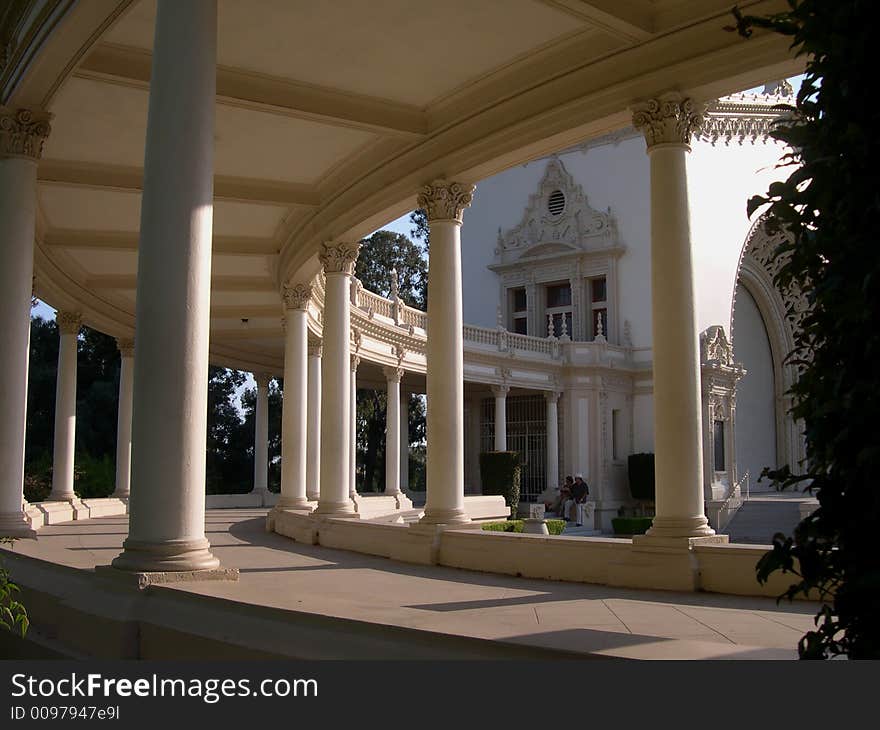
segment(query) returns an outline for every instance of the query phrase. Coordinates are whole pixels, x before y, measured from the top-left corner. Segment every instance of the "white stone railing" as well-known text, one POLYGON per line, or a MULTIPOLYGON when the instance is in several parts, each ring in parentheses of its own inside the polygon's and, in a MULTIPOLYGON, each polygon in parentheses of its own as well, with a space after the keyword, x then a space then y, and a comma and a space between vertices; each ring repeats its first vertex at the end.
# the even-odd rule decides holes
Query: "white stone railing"
POLYGON ((366 289, 359 289, 357 306, 364 311, 385 317, 395 322, 394 302, 370 291, 366 289))

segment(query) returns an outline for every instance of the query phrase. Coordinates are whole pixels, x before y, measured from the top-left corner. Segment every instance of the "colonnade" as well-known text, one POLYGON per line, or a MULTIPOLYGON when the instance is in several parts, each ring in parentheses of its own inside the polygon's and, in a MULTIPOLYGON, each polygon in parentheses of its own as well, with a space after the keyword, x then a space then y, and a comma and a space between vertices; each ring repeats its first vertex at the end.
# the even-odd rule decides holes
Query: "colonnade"
MULTIPOLYGON (((130 429, 121 421, 118 432, 123 454, 117 475, 117 495, 130 495, 130 533, 113 565, 127 571, 203 571, 219 567, 205 536, 205 467, 217 28, 217 1, 182 3, 159 0, 150 88, 137 277, 136 346, 132 357, 124 352, 120 415, 131 413, 130 429)), ((689 100, 666 95, 635 108, 633 123, 646 134, 651 171, 652 285, 657 506, 653 537, 687 539, 711 534, 703 514, 699 377, 685 162, 689 139, 700 120, 689 100)), ((336 239, 323 245, 319 256, 326 279, 321 345, 309 344, 305 321, 308 288, 285 288, 285 393, 289 404, 283 416, 282 508, 298 508, 317 498, 316 517, 356 517, 353 501, 353 424, 356 354, 351 352, 349 287, 360 244, 336 239)), ((7 340, 0 353, 0 534, 28 534, 22 496, 29 313, 36 211, 36 164, 49 130, 48 115, 40 111, 0 108, 0 327, 7 340)), ((427 389, 427 501, 422 522, 433 526, 468 522, 464 504, 462 288, 460 227, 475 187, 455 181, 437 180, 421 189, 417 204, 427 212, 431 242, 428 290, 427 389)), ((63 340, 59 374, 54 499, 71 499, 75 388, 75 319, 58 318, 63 340)), ((395 433, 403 433, 399 394, 400 368, 389 371, 389 494, 399 494, 401 486, 392 466, 403 463, 395 433)), ((265 489, 266 387, 261 385, 258 394, 256 490, 265 489)), ((548 443, 556 442, 556 396, 547 397, 548 443)), ((504 428, 497 429, 495 446, 506 446, 504 428)))

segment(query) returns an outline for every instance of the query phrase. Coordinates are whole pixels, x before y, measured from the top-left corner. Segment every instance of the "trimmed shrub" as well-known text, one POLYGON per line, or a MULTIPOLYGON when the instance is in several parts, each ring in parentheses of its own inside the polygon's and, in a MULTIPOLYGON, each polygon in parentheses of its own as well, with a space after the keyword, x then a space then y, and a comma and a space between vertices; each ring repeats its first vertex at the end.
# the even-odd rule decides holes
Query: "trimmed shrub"
POLYGON ((516 516, 519 502, 521 470, 519 452, 511 451, 495 451, 481 453, 479 458, 482 493, 486 495, 500 495, 504 497, 506 503, 511 509, 511 515, 516 516))
POLYGON ((653 521, 653 517, 637 517, 627 518, 620 517, 612 519, 613 530, 616 535, 637 535, 644 534, 651 526, 653 521))
MULTIPOLYGON (((482 530, 492 531, 522 533, 524 526, 524 520, 520 519, 512 519, 512 520, 493 522, 488 522, 481 525, 482 530)), ((563 533, 565 525, 564 520, 558 519, 547 519, 546 524, 550 535, 559 535, 563 533)))
POLYGON ((653 453, 638 453, 628 456, 628 476, 631 495, 635 500, 655 502, 655 470, 653 453))

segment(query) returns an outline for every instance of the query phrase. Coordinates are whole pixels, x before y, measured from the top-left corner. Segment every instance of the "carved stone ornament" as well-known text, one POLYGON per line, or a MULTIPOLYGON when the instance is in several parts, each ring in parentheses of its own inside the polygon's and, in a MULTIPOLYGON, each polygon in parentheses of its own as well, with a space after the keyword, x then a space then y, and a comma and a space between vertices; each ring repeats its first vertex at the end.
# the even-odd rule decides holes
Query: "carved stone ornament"
POLYGON ((400 382, 405 372, 404 368, 396 367, 389 367, 385 366, 387 367, 383 367, 383 372, 386 378, 390 382, 400 382))
POLYGON ((361 330, 353 327, 351 331, 352 335, 352 343, 356 352, 360 350, 362 343, 363 338, 363 334, 361 330))
POLYGON ((319 259, 322 263, 325 274, 334 273, 343 273, 349 275, 353 274, 355 263, 359 253, 360 247, 360 243, 342 242, 323 243, 319 255, 319 259))
POLYGON ((282 290, 282 296, 286 309, 301 310, 306 309, 313 293, 313 286, 299 283, 294 285, 284 284, 282 290))
POLYGON ((56 323, 61 334, 78 334, 82 324, 82 314, 78 312, 66 312, 58 311, 56 315, 56 323))
POLYGON ((23 157, 35 160, 40 160, 44 143, 51 130, 49 121, 52 116, 44 112, 35 112, 25 108, 17 109, 11 109, 7 107, 0 107, 0 157, 23 157))
POLYGON ((713 325, 700 334, 700 340, 701 362, 706 363, 713 362, 725 365, 731 365, 733 362, 733 348, 726 336, 723 327, 719 325, 713 325))
POLYGON ((692 136, 699 131, 704 118, 704 109, 695 104, 692 100, 677 93, 669 93, 633 106, 633 126, 644 134, 648 149, 656 145, 665 144, 675 144, 689 146, 692 136))
POLYGON ((361 360, 359 356, 354 354, 350 354, 350 366, 352 373, 356 372, 360 364, 361 360))
POLYGON ((134 353, 134 339, 117 339, 116 341, 118 350, 119 350, 121 357, 133 357, 134 353))
POLYGON ((461 223, 464 209, 470 206, 475 189, 475 185, 470 185, 442 180, 435 180, 429 185, 424 186, 418 196, 417 206, 426 211, 428 220, 454 220, 461 223))

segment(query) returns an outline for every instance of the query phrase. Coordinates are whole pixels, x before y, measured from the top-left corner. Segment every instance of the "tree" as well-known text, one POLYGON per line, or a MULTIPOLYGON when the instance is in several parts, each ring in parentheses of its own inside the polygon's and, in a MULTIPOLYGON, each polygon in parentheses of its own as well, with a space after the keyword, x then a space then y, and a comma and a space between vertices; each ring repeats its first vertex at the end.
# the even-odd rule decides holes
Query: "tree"
POLYGON ((253 466, 253 430, 248 440, 244 421, 236 405, 237 391, 245 382, 245 374, 236 370, 210 366, 208 381, 208 411, 206 479, 207 494, 249 492, 252 486, 253 466))
POLYGON ((794 417, 805 423, 806 463, 765 471, 782 488, 804 483, 815 492, 820 507, 796 527, 792 536, 775 535, 772 549, 757 565, 759 581, 780 569, 799 578, 783 596, 816 590, 825 601, 816 618, 816 630, 808 632, 798 643, 801 658, 825 658, 839 654, 854 658, 880 658, 880 566, 873 537, 880 514, 880 419, 880 394, 874 369, 880 357, 877 317, 880 312, 880 202, 876 182, 880 156, 876 133, 880 120, 874 95, 866 87, 865 69, 874 68, 876 6, 869 0, 789 0, 789 12, 765 17, 744 16, 734 9, 738 32, 747 37, 758 27, 792 37, 792 48, 808 59, 806 75, 797 96, 794 123, 779 127, 773 135, 792 147, 783 162, 795 168, 786 181, 772 184, 766 194, 749 200, 748 214, 766 206, 770 231, 785 230, 790 238, 775 251, 781 265, 775 282, 783 293, 795 287, 803 291, 810 306, 801 320, 790 359, 799 369, 799 378, 791 390, 794 417))

